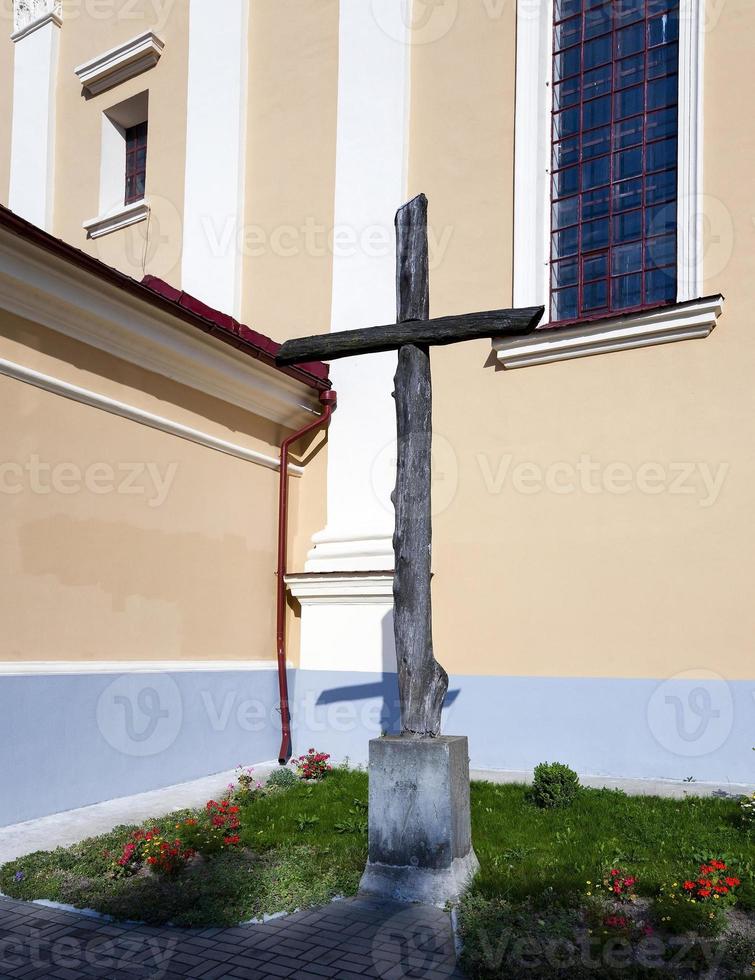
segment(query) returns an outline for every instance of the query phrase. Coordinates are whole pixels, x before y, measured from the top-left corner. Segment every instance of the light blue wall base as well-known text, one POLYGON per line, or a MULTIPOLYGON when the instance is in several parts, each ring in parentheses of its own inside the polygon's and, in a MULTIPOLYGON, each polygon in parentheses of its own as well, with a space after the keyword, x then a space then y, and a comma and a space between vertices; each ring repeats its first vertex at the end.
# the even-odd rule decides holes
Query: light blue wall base
MULTIPOLYGON (((472 769, 528 771, 541 761, 564 761, 583 774, 650 779, 694 779, 700 782, 755 783, 755 682, 718 680, 513 677, 495 676, 451 676, 443 726, 444 733, 468 735, 472 769)), ((395 674, 334 673, 300 670, 295 677, 295 747, 301 751, 311 744, 358 764, 366 762, 368 738, 397 729, 397 686, 395 674)))
MULTIPOLYGON (((208 672, 0 676, 0 759, 1 765, 0 826, 171 785, 247 764, 276 758, 281 740, 276 671, 208 672)), ((453 676, 444 717, 444 733, 468 735, 472 769, 527 771, 543 760, 562 760, 583 774, 614 777, 755 783, 755 681, 650 680, 453 676)), ((295 753, 314 747, 356 764, 366 764, 369 739, 398 729, 397 675, 310 671, 289 671, 295 753)))
POLYGON ((140 673, 122 676, 105 674, 0 676, 0 758, 2 789, 0 796, 0 826, 179 783, 246 764, 277 758, 280 741, 276 671, 269 670, 245 672, 178 672, 171 674, 140 673))

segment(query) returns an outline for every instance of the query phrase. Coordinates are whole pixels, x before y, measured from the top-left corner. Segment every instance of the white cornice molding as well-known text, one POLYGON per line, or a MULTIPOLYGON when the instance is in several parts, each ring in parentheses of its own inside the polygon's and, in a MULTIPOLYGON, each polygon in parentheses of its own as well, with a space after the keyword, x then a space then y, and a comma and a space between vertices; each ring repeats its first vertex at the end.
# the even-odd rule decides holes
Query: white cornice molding
POLYGON ((20 30, 15 32, 11 35, 11 41, 15 43, 20 41, 48 25, 52 25, 58 28, 62 27, 62 19, 56 13, 50 13, 36 20, 20 30))
POLYGON ((298 599, 302 606, 330 604, 375 604, 390 605, 393 601, 393 573, 337 574, 332 573, 293 575, 286 576, 285 581, 292 596, 298 599))
POLYGON ((494 341, 493 345, 498 361, 507 369, 526 367, 600 354, 640 348, 692 339, 704 339, 712 332, 723 309, 724 299, 721 294, 682 304, 605 320, 584 323, 573 327, 541 329, 526 337, 504 341, 494 341))
POLYGON ((82 85, 84 92, 93 96, 109 89, 156 66, 164 49, 164 42, 151 31, 147 31, 75 68, 74 71, 82 85))
POLYGON ((392 571, 394 566, 393 531, 366 527, 364 533, 346 533, 332 532, 328 527, 312 536, 313 548, 308 552, 305 567, 305 573, 325 573, 355 571, 392 571))
POLYGON ((149 201, 142 200, 116 208, 104 215, 83 222, 83 227, 87 232, 87 238, 95 239, 148 219, 150 211, 149 201))
POLYGON ((53 23, 59 28, 62 23, 62 0, 14 0, 13 8, 14 14, 14 29, 10 39, 15 42, 20 40, 49 23, 53 23))
POLYGON ((131 660, 111 661, 71 661, 0 661, 0 676, 32 676, 153 673, 220 672, 251 672, 277 669, 277 660, 255 661, 142 661, 131 660))
POLYGON ((297 428, 320 411, 317 393, 293 378, 231 347, 170 313, 141 300, 54 255, 18 238, 9 231, 0 230, 0 308, 156 373, 220 399, 288 428, 297 428))
MULTIPOLYGON (((275 470, 280 470, 280 459, 211 435, 207 433, 125 403, 7 360, 0 358, 0 374, 15 379, 77 402, 144 425, 234 457, 275 470)), ((289 463, 288 471, 290 475, 301 477, 305 471, 302 467, 289 463)))

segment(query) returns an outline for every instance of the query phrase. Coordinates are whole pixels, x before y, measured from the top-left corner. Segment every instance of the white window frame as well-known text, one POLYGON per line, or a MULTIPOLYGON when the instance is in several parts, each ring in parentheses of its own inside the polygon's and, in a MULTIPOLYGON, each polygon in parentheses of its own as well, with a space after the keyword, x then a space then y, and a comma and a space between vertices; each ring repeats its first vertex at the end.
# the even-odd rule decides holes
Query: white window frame
POLYGON ((150 212, 149 201, 145 198, 125 205, 126 167, 126 129, 149 120, 149 91, 144 91, 102 112, 99 201, 98 217, 87 220, 82 224, 89 238, 98 238, 147 219, 150 212))
MULTIPOLYGON (((545 322, 550 319, 551 145, 553 0, 517 0, 517 55, 516 84, 514 243, 514 306, 544 305, 546 309, 545 322)), ((703 188, 704 5, 697 0, 680 0, 679 72, 677 304, 699 299, 703 282, 703 230, 700 218, 703 188)), ((720 296, 703 305, 709 310, 710 333, 721 310, 720 296)), ((644 312, 612 317, 617 322, 635 321, 642 326, 644 312)), ((512 344, 495 344, 502 364, 513 367, 502 354, 511 349, 512 344)), ((521 350, 528 342, 526 338, 515 345, 521 350)), ((664 335, 667 339, 656 342, 686 338, 664 335)), ((611 349, 638 345, 627 343, 611 349)))

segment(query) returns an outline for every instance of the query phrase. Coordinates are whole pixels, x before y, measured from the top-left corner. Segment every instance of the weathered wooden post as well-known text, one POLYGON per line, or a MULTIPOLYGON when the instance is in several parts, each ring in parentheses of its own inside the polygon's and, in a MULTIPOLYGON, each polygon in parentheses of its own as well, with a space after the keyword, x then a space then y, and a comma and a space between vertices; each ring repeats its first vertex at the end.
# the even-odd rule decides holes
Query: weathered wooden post
POLYGON ((397 324, 305 338, 284 343, 276 360, 283 365, 397 349, 398 366, 395 378, 398 447, 396 489, 392 497, 396 513, 395 535, 394 620, 402 734, 371 740, 369 750, 369 860, 362 879, 362 890, 401 900, 444 904, 459 898, 478 866, 471 842, 468 745, 466 736, 441 736, 441 713, 449 676, 433 657, 431 599, 431 480, 432 402, 430 347, 478 338, 519 336, 534 330, 544 311, 542 307, 469 314, 430 320, 426 196, 420 195, 401 208, 396 215, 397 253, 397 324))
MULTIPOLYGON (((432 639, 431 599, 431 497, 432 389, 429 345, 406 343, 399 348, 394 395, 396 403, 398 451, 396 488, 392 498, 396 512, 394 540, 394 627, 401 712, 402 734, 434 737, 440 733, 442 708, 448 687, 448 675, 434 658, 432 639)), ((427 224, 427 199, 422 195, 409 202, 396 214, 397 258, 397 322, 425 321, 429 320, 429 278, 427 224)))

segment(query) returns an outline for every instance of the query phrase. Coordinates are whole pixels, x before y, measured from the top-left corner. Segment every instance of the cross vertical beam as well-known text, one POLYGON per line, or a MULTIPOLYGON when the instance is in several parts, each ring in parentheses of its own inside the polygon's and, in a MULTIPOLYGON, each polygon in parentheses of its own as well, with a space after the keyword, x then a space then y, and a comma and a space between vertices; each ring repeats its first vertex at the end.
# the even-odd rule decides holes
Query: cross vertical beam
MULTIPOLYGON (((437 736, 440 732, 442 707, 448 687, 448 675, 435 659, 433 651, 431 613, 431 490, 432 392, 429 347, 423 344, 404 344, 399 349, 394 396, 396 404, 398 448, 396 489, 392 497, 396 513, 394 542, 395 564, 394 587, 394 627, 400 701, 402 734, 413 736, 437 736)), ((429 320, 429 280, 427 222, 427 197, 419 195, 402 207, 396 214, 397 258, 397 322, 429 320)))

